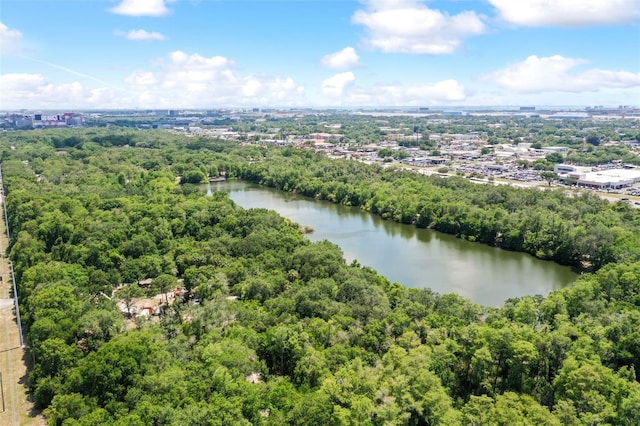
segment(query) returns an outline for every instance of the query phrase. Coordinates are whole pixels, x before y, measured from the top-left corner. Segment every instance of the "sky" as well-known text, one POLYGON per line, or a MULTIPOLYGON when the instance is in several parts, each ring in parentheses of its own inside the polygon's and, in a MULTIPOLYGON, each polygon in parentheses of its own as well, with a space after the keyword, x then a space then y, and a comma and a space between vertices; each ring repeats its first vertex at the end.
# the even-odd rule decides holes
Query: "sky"
POLYGON ((0 110, 33 109, 199 109, 260 107, 369 107, 544 106, 640 106, 640 0, 176 0, 2 0, 0 7, 0 110))

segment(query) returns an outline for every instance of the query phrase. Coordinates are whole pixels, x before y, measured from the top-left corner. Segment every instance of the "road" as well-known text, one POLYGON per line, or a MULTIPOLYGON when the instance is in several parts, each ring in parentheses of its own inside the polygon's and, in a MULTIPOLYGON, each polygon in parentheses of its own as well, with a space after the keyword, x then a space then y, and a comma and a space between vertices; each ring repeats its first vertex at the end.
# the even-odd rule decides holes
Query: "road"
MULTIPOLYGON (((594 194, 601 198, 609 201, 613 203, 620 201, 627 201, 631 207, 636 209, 640 209, 640 197, 634 196, 624 195, 605 192, 587 189, 568 188, 564 186, 552 185, 550 186, 546 183, 538 181, 517 181, 499 178, 492 181, 486 178, 466 178, 474 183, 500 185, 509 185, 513 187, 528 188, 537 188, 543 190, 552 189, 566 189, 565 194, 572 195, 582 192, 594 194)), ((443 175, 437 171, 437 168, 411 168, 412 171, 427 175, 443 175)))
MULTIPOLYGON (((0 425, 12 426, 25 425, 40 425, 45 424, 42 416, 32 416, 33 405, 29 402, 26 384, 26 377, 27 371, 25 361, 26 350, 21 343, 15 312, 15 303, 12 297, 12 278, 9 260, 5 257, 8 246, 8 241, 4 216, 4 195, 0 194, 0 373, 1 377, 0 396, 0 425)), ((2 187, 0 179, 0 192, 2 187)))

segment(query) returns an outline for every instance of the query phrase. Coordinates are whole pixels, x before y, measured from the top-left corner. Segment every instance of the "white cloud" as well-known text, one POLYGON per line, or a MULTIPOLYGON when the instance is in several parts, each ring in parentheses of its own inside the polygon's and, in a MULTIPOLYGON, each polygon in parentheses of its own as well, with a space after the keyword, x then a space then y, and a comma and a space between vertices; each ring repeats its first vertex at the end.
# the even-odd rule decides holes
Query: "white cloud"
POLYGON ((488 0, 497 9, 501 18, 511 23, 526 26, 577 26, 622 24, 640 20, 640 2, 636 0, 488 0))
POLYGON ((125 32, 119 30, 115 30, 114 33, 115 35, 123 37, 129 40, 136 41, 161 41, 167 39, 164 35, 158 32, 149 32, 143 29, 136 30, 132 30, 125 32))
POLYGON ((355 81, 355 75, 351 72, 345 72, 343 73, 339 73, 323 81, 321 85, 322 91, 323 94, 335 97, 339 97, 345 94, 345 90, 355 81))
POLYGON ((408 106, 441 105, 464 101, 467 96, 465 88, 460 83, 453 79, 434 82, 407 84, 376 84, 368 86, 360 86, 355 83, 355 76, 351 71, 337 74, 323 81, 321 85, 322 92, 326 98, 324 105, 357 106, 408 106))
POLYGON ((27 93, 34 88, 42 85, 45 81, 45 77, 39 74, 32 74, 14 73, 12 74, 8 74, 0 75, 0 88, 4 94, 11 93, 27 93))
POLYGON ((11 29, 4 24, 5 23, 0 22, 0 54, 4 55, 15 54, 21 52, 22 48, 22 33, 15 29, 11 29))
POLYGON ((130 85, 137 86, 151 86, 157 84, 157 80, 153 74, 154 73, 137 70, 139 71, 135 71, 131 74, 125 79, 125 83, 130 85))
POLYGON ((369 34, 367 44, 384 52, 395 52, 425 54, 449 54, 461 47, 464 38, 485 32, 485 26, 478 15, 471 11, 465 11, 453 16, 435 9, 431 9, 421 2, 416 0, 370 0, 365 2, 367 6, 366 10, 358 10, 352 17, 352 22, 367 27, 369 34))
POLYGON ((296 83, 290 76, 286 78, 276 78, 268 81, 267 84, 271 99, 278 104, 282 104, 283 101, 295 99, 295 104, 299 104, 300 98, 304 93, 304 87, 296 83))
POLYGON ((354 48, 350 47, 345 47, 345 48, 337 52, 325 55, 321 61, 322 65, 329 68, 340 69, 347 69, 355 67, 359 65, 359 57, 356 52, 354 48))
POLYGON ((150 16, 157 17, 169 14, 170 10, 166 6, 166 0, 122 0, 122 2, 110 10, 112 13, 130 16, 150 16))
POLYGON ((154 105, 177 108, 182 107, 212 107, 218 105, 230 106, 299 104, 305 89, 289 77, 273 77, 255 74, 241 75, 235 71, 235 62, 225 57, 219 56, 206 57, 196 53, 188 54, 182 51, 175 51, 170 53, 167 60, 159 63, 154 71, 138 70, 127 77, 126 82, 131 93, 138 94, 136 101, 141 107, 154 105))
POLYGON ((215 56, 208 58, 202 56, 196 53, 189 55, 181 51, 175 51, 170 53, 171 64, 168 66, 173 67, 180 67, 187 68, 190 70, 202 70, 223 69, 230 68, 235 66, 234 62, 222 56, 215 56))
POLYGON ((569 58, 558 55, 547 57, 539 57, 533 54, 525 60, 511 65, 506 68, 487 75, 484 79, 492 80, 501 86, 517 93, 560 92, 596 92, 604 88, 627 88, 640 86, 640 73, 621 71, 594 69, 581 72, 571 72, 574 68, 585 63, 587 61, 569 58))
POLYGON ((465 89, 460 83, 453 79, 449 79, 433 83, 428 83, 405 85, 384 85, 376 87, 374 91, 376 99, 376 103, 381 104, 385 102, 390 102, 395 105, 413 105, 430 104, 443 102, 447 103, 464 100, 466 96, 465 89))
POLYGON ((354 87, 349 90, 343 100, 343 105, 349 105, 410 106, 441 105, 446 104, 458 103, 467 99, 466 89, 460 83, 453 79, 443 80, 444 81, 409 84, 404 85, 396 84, 379 84, 368 87, 354 87))
POLYGON ((258 95, 262 89, 262 83, 257 78, 253 77, 249 77, 242 86, 241 91, 243 96, 248 97, 253 97, 258 95))
MULTIPOLYGON (((289 77, 274 77, 256 74, 241 74, 235 71, 235 63, 230 59, 219 56, 206 57, 196 53, 190 54, 180 51, 170 53, 164 61, 156 61, 152 68, 133 71, 124 80, 125 89, 121 89, 95 79, 90 82, 52 82, 43 74, 8 74, 0 76, 0 109, 34 108, 38 109, 55 108, 209 108, 219 106, 234 107, 269 105, 280 106, 303 105, 304 88, 289 77)), ((79 77, 88 76, 78 73, 74 74, 79 77)))
POLYGON ((48 81, 46 77, 40 74, 13 73, 0 75, 0 91, 3 95, 0 109, 15 109, 25 107, 32 107, 44 109, 51 108, 104 107, 114 107, 118 105, 114 100, 114 91, 109 88, 90 89, 77 82, 57 84, 48 81))

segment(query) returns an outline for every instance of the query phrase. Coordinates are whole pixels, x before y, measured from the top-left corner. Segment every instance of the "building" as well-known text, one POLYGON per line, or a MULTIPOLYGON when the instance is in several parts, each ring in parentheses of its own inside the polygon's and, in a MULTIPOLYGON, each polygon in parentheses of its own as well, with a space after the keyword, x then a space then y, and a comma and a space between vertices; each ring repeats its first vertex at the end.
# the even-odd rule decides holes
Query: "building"
POLYGON ((577 180, 577 184, 588 188, 599 189, 618 189, 630 186, 640 181, 640 170, 634 169, 610 169, 599 171, 586 173, 577 180))
POLYGON ((35 114, 33 122, 33 127, 38 128, 64 127, 68 124, 64 120, 64 118, 60 115, 51 115, 35 114))
POLYGON ((582 175, 593 171, 592 167, 577 166, 568 164, 556 164, 554 167, 554 172, 560 174, 571 174, 582 175))
POLYGON ((552 153, 566 153, 570 150, 569 149, 568 147, 560 146, 550 146, 546 147, 541 147, 540 151, 552 153))
POLYGON ((442 165, 446 164, 447 158, 445 157, 437 157, 432 156, 428 157, 415 157, 403 159, 402 163, 409 165, 413 165, 426 167, 442 165))
POLYGON ((14 115, 12 120, 13 124, 16 128, 29 128, 33 127, 33 121, 32 117, 28 116, 18 115, 14 115))
POLYGON ((338 141, 345 136, 343 134, 321 133, 313 133, 308 135, 308 139, 323 141, 338 141))
POLYGON ((64 113, 61 118, 68 126, 82 126, 83 124, 83 117, 81 114, 75 113, 64 113))
POLYGON ((589 118, 588 114, 584 113, 557 113, 550 115, 547 117, 548 119, 561 120, 574 120, 587 119, 589 118))
POLYGON ((554 172, 558 173, 561 180, 571 179, 575 179, 577 185, 583 187, 602 190, 607 189, 619 189, 630 186, 640 181, 640 169, 630 169, 620 168, 594 171, 592 168, 562 164, 558 164, 554 166, 554 172))

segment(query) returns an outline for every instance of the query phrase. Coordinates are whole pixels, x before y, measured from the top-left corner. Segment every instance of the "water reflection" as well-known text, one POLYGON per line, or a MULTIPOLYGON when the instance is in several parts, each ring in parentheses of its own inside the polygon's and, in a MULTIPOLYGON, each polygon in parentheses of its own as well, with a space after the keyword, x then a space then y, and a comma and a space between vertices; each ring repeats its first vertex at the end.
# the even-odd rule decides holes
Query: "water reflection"
POLYGON ((569 268, 540 260, 526 254, 510 252, 480 244, 473 243, 448 235, 429 230, 387 221, 354 207, 343 206, 324 201, 319 201, 243 182, 229 181, 212 183, 206 191, 225 190, 238 205, 247 208, 269 208, 303 226, 311 226, 315 231, 307 236, 311 241, 329 240, 341 247, 347 262, 357 259, 361 264, 372 267, 390 279, 411 287, 430 288, 439 293, 455 292, 481 304, 495 306, 502 304, 507 298, 539 294, 546 295, 551 291, 570 284, 578 277, 569 268))

